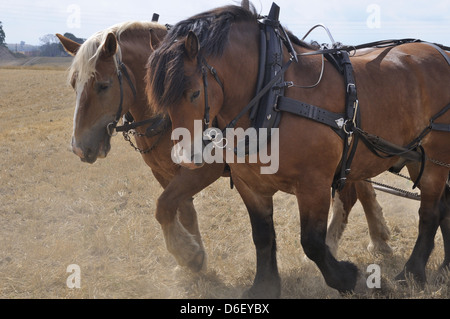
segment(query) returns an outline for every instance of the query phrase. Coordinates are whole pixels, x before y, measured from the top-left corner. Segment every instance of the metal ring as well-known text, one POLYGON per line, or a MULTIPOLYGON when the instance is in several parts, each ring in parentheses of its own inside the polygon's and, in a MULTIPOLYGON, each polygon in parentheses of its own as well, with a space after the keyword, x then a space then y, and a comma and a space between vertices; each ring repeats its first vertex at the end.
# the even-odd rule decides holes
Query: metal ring
POLYGON ((349 124, 349 122, 354 124, 355 123, 351 120, 346 120, 343 125, 342 128, 347 135, 350 135, 354 133, 352 131, 348 132, 346 128, 347 124, 348 122, 349 124))
POLYGON ((118 134, 116 130, 115 129, 117 124, 114 122, 112 122, 108 124, 106 128, 107 132, 110 137, 113 137, 117 135, 118 134), (112 125, 112 129, 111 127, 112 125))
POLYGON ((213 143, 215 147, 223 149, 226 148, 227 144, 228 146, 228 142, 227 138, 225 138, 221 137, 223 138, 219 141, 213 140, 212 143, 213 143), (225 139, 225 144, 221 146, 217 145, 223 142, 225 139))

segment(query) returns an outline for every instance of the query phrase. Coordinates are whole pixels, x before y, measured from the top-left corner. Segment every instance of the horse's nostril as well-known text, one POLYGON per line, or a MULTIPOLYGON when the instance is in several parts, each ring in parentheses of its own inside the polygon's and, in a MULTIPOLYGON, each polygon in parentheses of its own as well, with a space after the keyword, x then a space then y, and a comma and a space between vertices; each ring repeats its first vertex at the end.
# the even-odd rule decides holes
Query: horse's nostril
POLYGON ((93 164, 97 159, 98 151, 94 149, 90 148, 87 148, 84 152, 84 161, 88 163, 93 164))
POLYGON ((85 155, 82 150, 82 149, 77 146, 76 143, 75 139, 73 137, 72 140, 72 150, 74 154, 75 154, 82 159, 86 156, 85 155))
POLYGON ((87 158, 91 158, 94 152, 93 151, 91 148, 87 148, 84 153, 85 153, 85 157, 87 158))

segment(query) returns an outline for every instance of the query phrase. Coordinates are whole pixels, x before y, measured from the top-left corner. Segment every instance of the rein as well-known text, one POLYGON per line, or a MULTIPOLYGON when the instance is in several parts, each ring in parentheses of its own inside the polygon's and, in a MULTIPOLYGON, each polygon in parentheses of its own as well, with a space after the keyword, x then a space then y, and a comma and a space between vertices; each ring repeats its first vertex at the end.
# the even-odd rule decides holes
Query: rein
POLYGON ((129 112, 124 115, 123 125, 117 126, 122 116, 124 95, 123 90, 123 78, 124 76, 133 93, 135 100, 137 96, 137 91, 133 83, 124 63, 117 58, 116 57, 117 65, 117 74, 120 90, 120 100, 118 109, 114 121, 108 124, 106 129, 109 136, 115 136, 118 132, 122 132, 125 140, 138 152, 142 154, 146 154, 152 151, 159 143, 162 137, 162 133, 169 127, 170 122, 163 116, 159 115, 143 121, 138 122, 134 122, 134 120, 129 112), (130 135, 142 137, 153 137, 159 134, 159 137, 148 149, 144 150, 139 149, 131 140, 130 135), (135 128, 150 124, 150 125, 146 130, 145 134, 137 133, 135 128))

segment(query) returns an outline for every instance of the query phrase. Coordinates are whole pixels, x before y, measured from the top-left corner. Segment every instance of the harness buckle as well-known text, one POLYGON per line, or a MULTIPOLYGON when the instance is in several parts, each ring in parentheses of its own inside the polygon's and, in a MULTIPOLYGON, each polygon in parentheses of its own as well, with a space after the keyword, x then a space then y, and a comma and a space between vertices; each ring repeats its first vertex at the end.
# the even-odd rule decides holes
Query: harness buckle
POLYGON ((356 90, 356 85, 353 83, 348 83, 347 88, 347 93, 351 93, 351 89, 356 90))
POLYGON ((281 112, 281 111, 278 107, 278 103, 280 95, 276 95, 275 103, 273 107, 273 110, 276 112, 281 112))

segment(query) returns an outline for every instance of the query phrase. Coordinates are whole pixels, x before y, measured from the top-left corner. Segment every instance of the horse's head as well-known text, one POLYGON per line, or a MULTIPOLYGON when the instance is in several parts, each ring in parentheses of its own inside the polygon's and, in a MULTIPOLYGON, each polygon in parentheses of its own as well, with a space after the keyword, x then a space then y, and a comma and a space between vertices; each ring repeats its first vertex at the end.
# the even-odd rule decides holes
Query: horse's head
POLYGON ((190 168, 197 168, 203 165, 202 148, 206 128, 212 127, 215 119, 221 123, 225 123, 227 113, 234 114, 235 110, 225 109, 224 104, 232 104, 231 100, 226 100, 231 96, 235 96, 242 100, 242 92, 250 96, 255 92, 246 89, 251 83, 246 86, 236 87, 249 76, 253 82, 257 72, 257 59, 241 55, 246 52, 241 49, 247 38, 248 34, 242 22, 249 20, 253 22, 252 32, 260 32, 256 23, 255 14, 244 8, 233 6, 229 6, 213 10, 179 23, 172 29, 161 45, 149 58, 147 78, 147 94, 150 104, 156 111, 168 113, 172 122, 174 145, 174 153, 179 156, 178 161, 181 165, 190 168), (255 74, 248 71, 251 67, 255 74), (239 43, 236 47, 231 44, 239 43))
POLYGON ((201 54, 201 48, 199 40, 195 33, 191 31, 185 36, 158 50, 150 57, 147 78, 148 82, 147 93, 150 105, 161 111, 167 112, 172 120, 172 126, 174 134, 178 132, 183 135, 182 143, 175 142, 174 150, 178 155, 180 164, 189 168, 197 168, 203 165, 201 153, 202 147, 193 148, 195 144, 202 145, 203 131, 212 125, 212 121, 218 113, 223 103, 224 92, 222 82, 214 69, 208 65, 201 54), (183 149, 188 151, 184 152, 180 148, 183 144, 183 149), (171 57, 176 57, 171 60, 166 60, 171 57))
POLYGON ((72 149, 84 162, 94 163, 96 159, 106 157, 111 147, 110 140, 121 117, 129 111, 138 117, 145 116, 149 110, 144 92, 144 85, 145 67, 148 57, 160 43, 160 39, 166 35, 167 31, 165 26, 152 22, 144 22, 131 21, 115 25, 105 30, 96 33, 88 39, 81 45, 61 35, 57 35, 66 51, 74 57, 69 73, 69 80, 76 93, 76 103, 72 141, 72 149))
POLYGON ((101 39, 98 35, 96 41, 89 39, 82 46, 58 34, 58 36, 66 51, 75 56, 70 71, 70 82, 76 93, 76 106, 74 116, 72 143, 73 152, 85 162, 94 163, 97 158, 104 158, 110 150, 110 141, 112 133, 121 115, 126 113, 135 99, 135 80, 132 74, 121 61, 121 54, 116 37, 112 32, 105 34, 101 39))

